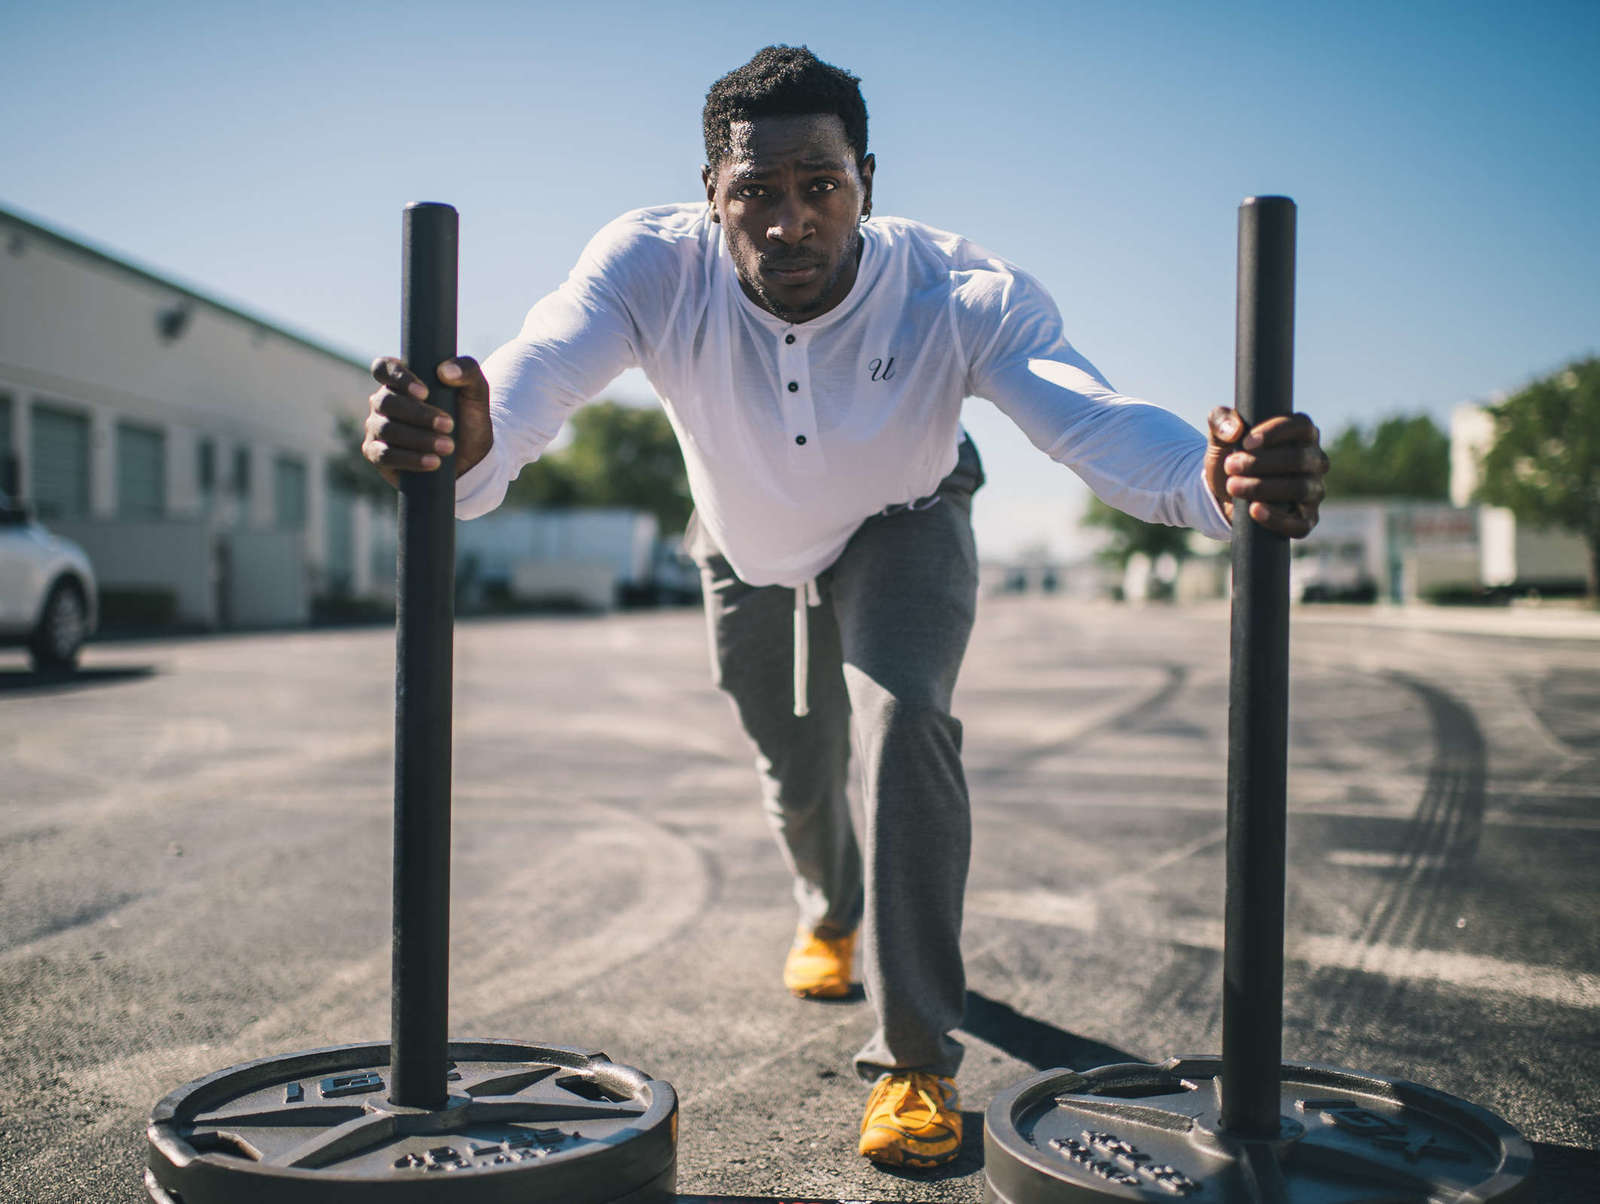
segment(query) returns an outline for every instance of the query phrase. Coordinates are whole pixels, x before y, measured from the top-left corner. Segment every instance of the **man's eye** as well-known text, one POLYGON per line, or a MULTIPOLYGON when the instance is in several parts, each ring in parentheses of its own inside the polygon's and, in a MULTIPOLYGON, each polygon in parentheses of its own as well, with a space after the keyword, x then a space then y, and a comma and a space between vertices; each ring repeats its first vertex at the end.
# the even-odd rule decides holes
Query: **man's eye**
POLYGON ((818 180, 813 182, 811 186, 813 191, 822 192, 830 192, 836 190, 838 186, 836 181, 830 180, 818 180))
POLYGON ((756 185, 746 185, 739 188, 735 191, 735 196, 740 199, 755 199, 765 195, 767 191, 762 186, 756 185))

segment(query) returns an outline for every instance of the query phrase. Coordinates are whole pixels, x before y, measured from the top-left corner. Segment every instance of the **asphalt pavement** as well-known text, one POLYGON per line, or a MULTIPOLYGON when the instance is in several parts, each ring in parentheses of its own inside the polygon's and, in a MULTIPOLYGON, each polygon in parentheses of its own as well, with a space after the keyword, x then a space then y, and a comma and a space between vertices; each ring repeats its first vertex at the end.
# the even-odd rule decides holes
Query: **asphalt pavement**
MULTIPOLYGON (((1228 626, 1224 607, 1127 609, 1046 598, 985 598, 957 701, 976 821, 965 935, 969 992, 961 1088, 969 1135, 958 1162, 937 1172, 889 1174, 858 1159, 853 1144, 865 1093, 849 1062, 871 1027, 866 1002, 808 1003, 789 998, 777 976, 794 923, 787 876, 757 805, 751 755, 724 700, 710 687, 702 620, 696 611, 468 621, 457 628, 451 1034, 592 1047, 675 1084, 682 1104, 678 1186, 685 1195, 966 1202, 982 1199, 981 1112, 994 1093, 1036 1071, 1219 1050, 1228 626)), ((393 631, 361 629, 95 644, 75 679, 40 682, 17 660, 0 660, 0 1075, 0 1201, 142 1201, 143 1127, 153 1101, 199 1075, 260 1056, 388 1036, 393 631)), ((1369 608, 1297 610, 1292 695, 1285 1056, 1420 1081, 1497 1111, 1535 1145, 1545 1202, 1600 1199, 1600 642, 1585 621, 1551 623, 1504 611, 1426 623, 1369 608)))

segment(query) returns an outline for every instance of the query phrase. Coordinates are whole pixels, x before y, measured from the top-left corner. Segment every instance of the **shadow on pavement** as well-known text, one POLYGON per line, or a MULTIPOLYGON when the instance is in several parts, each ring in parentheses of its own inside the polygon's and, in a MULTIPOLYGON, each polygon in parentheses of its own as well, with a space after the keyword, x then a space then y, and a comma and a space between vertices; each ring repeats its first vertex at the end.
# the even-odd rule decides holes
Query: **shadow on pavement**
POLYGON ((51 671, 35 672, 25 669, 0 669, 0 693, 35 692, 60 692, 84 689, 147 678, 156 673, 153 665, 125 666, 85 668, 72 671, 51 671))
POLYGON ((806 1002, 813 1005, 833 1006, 862 1003, 866 997, 863 983, 853 981, 845 994, 837 996, 813 996, 807 997, 806 1002))
POLYGON ((1135 1054, 1061 1029, 1018 1012, 1009 1005, 970 990, 967 994, 963 1030, 1039 1070, 1062 1068, 1084 1070, 1104 1065, 1146 1061, 1135 1054))
POLYGON ((1535 1197, 1538 1204, 1572 1204, 1600 1199, 1600 1151, 1588 1148, 1572 1147, 1540 1142, 1530 1142, 1534 1154, 1535 1170, 1535 1197))
POLYGON ((891 1201, 874 1201, 855 1197, 843 1202, 835 1198, 798 1197, 789 1195, 777 1196, 689 1195, 673 1195, 673 1204, 895 1204, 891 1201))

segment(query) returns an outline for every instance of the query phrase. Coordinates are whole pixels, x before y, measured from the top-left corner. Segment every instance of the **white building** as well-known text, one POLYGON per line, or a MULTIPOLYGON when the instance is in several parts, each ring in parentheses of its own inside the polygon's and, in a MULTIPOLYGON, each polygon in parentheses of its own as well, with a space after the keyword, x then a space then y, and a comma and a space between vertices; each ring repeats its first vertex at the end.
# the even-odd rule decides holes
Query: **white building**
POLYGON ((339 418, 360 419, 372 386, 364 362, 0 209, 0 484, 34 506, 47 525, 85 546, 108 598, 141 594, 165 601, 171 618, 188 626, 217 627, 304 622, 316 596, 382 596, 393 589, 392 512, 377 511, 329 482, 329 465, 347 451, 339 418))
MULTIPOLYGON (((1508 508, 1480 507, 1481 581, 1485 586, 1530 589, 1570 589, 1584 585, 1588 551, 1585 541, 1570 530, 1552 529, 1542 530, 1518 523, 1508 508)), ((1482 458, 1494 440, 1494 423, 1487 407, 1462 404, 1451 413, 1451 501, 1458 506, 1468 505, 1480 482, 1482 458)))
MULTIPOLYGON (((1576 591, 1584 585, 1587 550, 1583 540, 1567 530, 1540 530, 1517 522, 1509 510, 1472 503, 1481 478, 1481 458, 1495 437, 1492 417, 1484 406, 1463 405, 1454 410, 1450 427, 1450 503, 1402 499, 1365 498, 1322 503, 1318 526, 1309 537, 1291 544, 1291 593, 1298 600, 1377 600, 1406 603, 1448 596, 1576 591)), ((1179 598, 1217 596, 1227 593, 1226 554, 1198 536, 1190 542, 1194 555, 1184 564, 1179 583, 1179 598)))

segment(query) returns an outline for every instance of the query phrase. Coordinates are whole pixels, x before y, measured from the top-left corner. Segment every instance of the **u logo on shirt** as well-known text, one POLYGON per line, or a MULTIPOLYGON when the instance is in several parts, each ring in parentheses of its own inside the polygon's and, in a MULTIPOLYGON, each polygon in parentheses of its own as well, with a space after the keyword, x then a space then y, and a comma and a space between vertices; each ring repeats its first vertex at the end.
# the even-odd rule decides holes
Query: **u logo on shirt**
POLYGON ((870 379, 875 382, 891 380, 894 374, 894 356, 886 359, 875 358, 869 363, 870 379))

